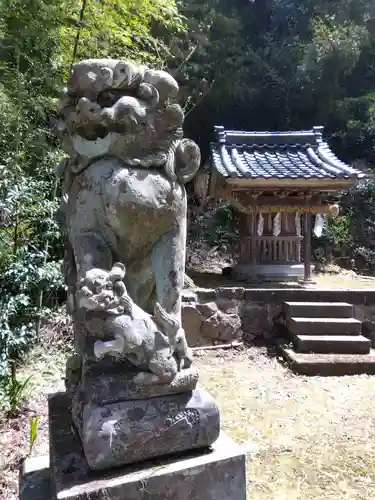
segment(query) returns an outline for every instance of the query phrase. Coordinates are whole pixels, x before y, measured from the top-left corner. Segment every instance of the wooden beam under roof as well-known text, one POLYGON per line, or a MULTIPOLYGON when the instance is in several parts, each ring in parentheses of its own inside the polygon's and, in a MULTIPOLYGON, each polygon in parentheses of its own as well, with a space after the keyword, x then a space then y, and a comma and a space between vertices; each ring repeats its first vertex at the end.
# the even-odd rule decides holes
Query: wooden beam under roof
POLYGON ((331 179, 333 180, 327 179, 278 179, 273 178, 267 179, 261 178, 249 179, 239 179, 227 178, 225 180, 225 184, 235 190, 247 190, 257 188, 262 188, 265 190, 272 188, 273 191, 276 188, 287 188, 295 190, 316 189, 318 191, 335 191, 348 188, 356 184, 356 182, 352 179, 343 180, 331 179))
POLYGON ((278 205, 282 204, 286 206, 295 206, 302 207, 306 206, 306 199, 309 199, 309 204, 313 205, 317 205, 324 204, 317 195, 313 196, 307 193, 303 196, 278 197, 264 196, 253 197, 245 193, 237 193, 235 192, 231 195, 236 198, 238 201, 247 206, 253 206, 255 207, 261 205, 278 205))
POLYGON ((233 207, 241 212, 249 215, 256 213, 270 213, 285 212, 294 213, 298 212, 303 213, 314 213, 327 214, 331 216, 337 216, 339 208, 337 204, 319 202, 314 197, 306 195, 305 199, 297 198, 293 200, 286 198, 281 199, 266 197, 268 198, 262 197, 255 199, 245 199, 237 193, 233 193, 227 189, 220 192, 221 198, 226 200, 231 203, 233 207))

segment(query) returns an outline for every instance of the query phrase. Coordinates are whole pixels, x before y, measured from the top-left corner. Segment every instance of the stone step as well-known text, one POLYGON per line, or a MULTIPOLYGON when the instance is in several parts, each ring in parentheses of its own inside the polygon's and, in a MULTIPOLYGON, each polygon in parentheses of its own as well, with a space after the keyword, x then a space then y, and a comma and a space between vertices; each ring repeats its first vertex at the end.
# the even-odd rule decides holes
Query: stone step
POLYGON ((297 317, 326 318, 353 318, 353 307, 351 304, 343 302, 284 302, 284 311, 286 318, 297 317))
POLYGON ((291 317, 287 322, 287 327, 290 332, 296 335, 359 335, 362 331, 362 325, 361 321, 351 318, 322 318, 300 317, 291 317))
POLYGON ((280 353, 291 369, 298 374, 310 376, 339 376, 364 374, 371 375, 375 375, 375 350, 371 350, 369 354, 359 355, 361 354, 328 354, 298 353, 286 346, 279 346, 280 353))
POLYGON ((370 340, 360 335, 351 336, 347 335, 297 335, 294 341, 295 350, 300 353, 307 353, 311 352, 316 353, 351 354, 367 354, 370 352, 371 344, 370 340))

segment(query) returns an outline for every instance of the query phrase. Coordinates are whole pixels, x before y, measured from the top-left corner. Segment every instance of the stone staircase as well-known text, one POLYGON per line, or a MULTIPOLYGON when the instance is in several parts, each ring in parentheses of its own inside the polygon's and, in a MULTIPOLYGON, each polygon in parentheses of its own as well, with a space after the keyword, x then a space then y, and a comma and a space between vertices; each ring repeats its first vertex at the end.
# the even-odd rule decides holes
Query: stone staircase
POLYGON ((347 303, 337 302, 285 302, 283 307, 286 327, 292 346, 280 346, 283 357, 295 372, 308 375, 348 375, 365 373, 370 374, 375 374, 375 352, 371 348, 371 341, 362 334, 362 322, 353 317, 353 306, 347 303))

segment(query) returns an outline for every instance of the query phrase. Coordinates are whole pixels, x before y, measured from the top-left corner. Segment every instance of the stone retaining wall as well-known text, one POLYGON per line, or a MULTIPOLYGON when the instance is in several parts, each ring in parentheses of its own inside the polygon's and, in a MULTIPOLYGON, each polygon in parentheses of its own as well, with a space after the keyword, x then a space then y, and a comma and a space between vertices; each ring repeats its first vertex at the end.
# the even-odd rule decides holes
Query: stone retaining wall
POLYGON ((354 318, 363 321, 363 333, 373 341, 375 348, 375 290, 360 290, 275 289, 219 288, 221 289, 200 289, 184 292, 182 308, 182 320, 186 333, 189 345, 195 347, 229 343, 242 340, 250 343, 257 337, 269 335, 273 328, 275 319, 282 313, 282 304, 287 301, 316 302, 346 302, 354 305, 354 318))

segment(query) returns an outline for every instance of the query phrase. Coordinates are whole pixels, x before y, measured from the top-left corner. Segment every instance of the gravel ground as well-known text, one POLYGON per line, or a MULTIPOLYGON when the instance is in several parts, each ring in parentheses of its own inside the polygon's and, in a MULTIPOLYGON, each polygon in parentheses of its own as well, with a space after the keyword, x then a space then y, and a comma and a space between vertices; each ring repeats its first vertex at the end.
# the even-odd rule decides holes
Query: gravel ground
MULTIPOLYGON (((340 500, 348 499, 369 500, 375 498, 375 454, 373 450, 375 435, 373 400, 375 378, 363 376, 332 378, 308 378, 294 375, 263 348, 255 347, 238 351, 221 351, 201 352, 196 361, 201 370, 201 381, 203 386, 216 397, 221 409, 223 428, 235 441, 246 444, 248 451, 248 472, 249 498, 260 500, 306 499, 311 500, 325 499, 340 500)), ((21 376, 33 375, 33 388, 25 410, 21 415, 0 425, 0 500, 16 500, 18 487, 18 467, 28 451, 28 418, 30 414, 38 414, 40 419, 37 440, 32 455, 48 453, 48 433, 47 394, 62 388, 63 367, 66 356, 55 349, 53 353, 48 353, 39 348, 31 354, 29 363, 21 376)))

